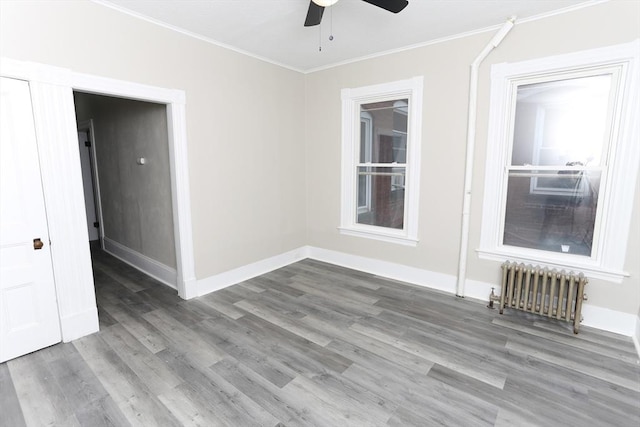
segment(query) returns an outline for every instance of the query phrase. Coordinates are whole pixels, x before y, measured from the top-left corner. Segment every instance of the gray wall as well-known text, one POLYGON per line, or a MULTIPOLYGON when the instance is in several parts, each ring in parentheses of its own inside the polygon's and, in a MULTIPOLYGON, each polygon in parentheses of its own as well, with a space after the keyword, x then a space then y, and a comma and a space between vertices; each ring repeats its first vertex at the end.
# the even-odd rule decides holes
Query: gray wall
POLYGON ((171 192, 166 105, 80 93, 74 93, 78 121, 93 119, 99 182, 103 219, 104 237, 109 239, 172 268, 176 268, 175 246, 171 192), (143 166, 136 162, 141 156, 147 160, 143 166))

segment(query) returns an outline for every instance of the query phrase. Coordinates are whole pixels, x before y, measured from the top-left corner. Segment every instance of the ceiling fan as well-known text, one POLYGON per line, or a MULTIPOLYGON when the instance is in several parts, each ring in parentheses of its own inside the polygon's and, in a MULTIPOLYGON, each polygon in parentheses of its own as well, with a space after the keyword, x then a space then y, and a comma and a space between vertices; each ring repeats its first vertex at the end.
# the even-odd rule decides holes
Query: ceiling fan
MULTIPOLYGON (((310 0, 309 8, 304 25, 306 27, 319 25, 321 22, 325 7, 335 4, 339 0, 310 0)), ((404 9, 408 4, 408 0, 362 0, 373 5, 394 13, 397 13, 404 9)))

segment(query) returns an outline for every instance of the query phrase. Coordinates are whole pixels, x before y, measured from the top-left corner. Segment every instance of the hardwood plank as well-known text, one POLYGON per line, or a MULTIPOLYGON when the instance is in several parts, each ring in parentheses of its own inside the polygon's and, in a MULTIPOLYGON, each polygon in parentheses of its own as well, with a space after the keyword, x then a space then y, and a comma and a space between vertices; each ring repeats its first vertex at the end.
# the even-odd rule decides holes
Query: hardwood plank
POLYGON ((178 375, 185 381, 178 388, 185 391, 195 405, 201 408, 210 408, 217 418, 221 420, 224 425, 236 426, 253 424, 259 426, 274 426, 280 423, 277 419, 223 378, 210 369, 204 369, 192 363, 181 355, 177 355, 168 350, 163 350, 162 360, 178 375))
POLYGON ((466 357, 466 355, 458 353, 451 353, 437 347, 424 344, 425 340, 415 340, 410 337, 406 338, 394 336, 378 329, 372 328, 356 322, 350 329, 376 339, 422 358, 430 362, 436 363, 446 366, 498 388, 502 388, 506 379, 506 375, 495 366, 491 366, 491 369, 487 371, 487 365, 481 366, 475 366, 476 359, 466 357))
POLYGON ((573 347, 573 348, 585 350, 589 352, 612 358, 634 364, 638 360, 638 355, 629 351, 629 347, 604 347, 600 344, 584 339, 584 333, 576 336, 570 336, 564 333, 543 328, 530 327, 525 325, 521 325, 501 318, 497 318, 492 321, 493 324, 508 328, 531 335, 553 341, 565 348, 573 347))
POLYGON ((74 344, 78 351, 93 371, 130 424, 136 426, 147 426, 151 425, 176 426, 181 425, 159 400, 115 352, 98 334, 76 340, 74 344))
POLYGON ((168 347, 167 339, 152 325, 145 319, 140 316, 131 315, 129 311, 123 309, 119 306, 114 306, 108 308, 113 318, 142 344, 149 351, 155 354, 168 347))
POLYGON ((156 395, 161 394, 175 387, 183 381, 174 375, 154 354, 150 352, 132 335, 122 325, 114 325, 103 332, 102 337, 126 365, 130 368, 152 393, 156 395))
POLYGON ((222 419, 218 418, 215 413, 209 406, 200 404, 191 396, 197 396, 197 392, 187 385, 171 390, 157 397, 178 421, 182 426, 197 427, 201 427, 220 426, 224 425, 222 419))
POLYGON ((269 289, 264 294, 264 298, 270 298, 278 301, 277 305, 288 306, 294 305, 298 311, 304 313, 304 316, 299 319, 300 322, 306 323, 313 327, 309 322, 305 322, 304 319, 308 319, 310 315, 314 318, 325 320, 328 325, 345 328, 351 325, 356 319, 353 314, 349 315, 343 314, 329 308, 319 301, 315 302, 304 298, 294 298, 275 290, 269 289))
POLYGON ((100 271, 131 291, 133 292, 137 292, 145 289, 145 286, 138 281, 134 280, 130 278, 130 272, 128 277, 126 272, 124 273, 117 270, 98 261, 99 262, 94 261, 94 268, 100 271))
POLYGON ((310 277, 306 276, 296 276, 290 286, 308 293, 319 295, 325 297, 330 293, 333 297, 365 305, 373 305, 380 299, 375 296, 371 296, 348 288, 337 283, 330 277, 326 277, 321 280, 317 278, 310 277))
POLYGON ((304 295, 304 292, 290 285, 293 281, 291 278, 295 276, 292 274, 288 276, 286 280, 278 279, 278 276, 271 273, 266 273, 268 274, 255 278, 251 280, 261 285, 265 291, 268 290, 277 290, 292 297, 296 297, 304 295))
POLYGON ((161 309, 144 314, 142 317, 154 326, 166 337, 172 348, 178 351, 202 366, 207 367, 219 361, 224 357, 224 353, 218 349, 206 343, 191 329, 175 320, 161 309))
POLYGON ((300 310, 297 304, 290 303, 299 299, 283 293, 279 291, 270 289, 264 291, 258 295, 254 295, 234 303, 234 306, 239 307, 239 304, 246 302, 258 305, 287 318, 295 320, 299 319, 305 316, 305 312, 300 310), (288 301, 284 303, 283 298, 288 301))
POLYGON ((376 425, 372 419, 349 407, 348 402, 342 402, 316 394, 315 391, 321 389, 314 385, 303 377, 297 377, 295 383, 291 383, 281 390, 280 394, 286 402, 304 412, 311 421, 313 425, 320 426, 372 426, 376 425))
POLYGON ((262 305, 253 304, 246 300, 236 302, 235 306, 240 308, 256 316, 285 330, 297 335, 321 346, 324 346, 331 342, 331 338, 324 334, 307 326, 280 314, 279 312, 270 309, 262 305))
MULTIPOLYGON (((332 375, 328 373, 308 378, 303 375, 297 377, 282 389, 283 394, 289 397, 290 401, 297 401, 304 405, 314 402, 332 414, 332 424, 325 425, 384 425, 389 417, 389 409, 383 406, 384 402, 373 395, 364 393, 362 388, 353 385, 345 378, 341 381, 336 381, 332 375)), ((393 404, 390 409, 396 410, 393 404)))
POLYGON ((230 358, 226 358, 211 367, 211 369, 230 383, 234 384, 238 389, 251 398, 285 425, 308 426, 312 426, 317 425, 310 416, 308 412, 293 403, 286 400, 279 387, 267 380, 262 376, 239 361, 230 358))
POLYGON ((0 409, 0 421, 2 425, 19 427, 26 426, 25 420, 22 411, 19 398, 16 392, 8 367, 7 363, 2 363, 0 366, 0 409))
POLYGON ((496 420, 494 424, 495 427, 511 427, 515 426, 524 427, 540 427, 539 419, 536 415, 532 415, 526 418, 505 408, 500 408, 496 420))
POLYGON ((101 399, 93 401, 89 404, 82 407, 76 414, 76 418, 79 426, 106 427, 111 427, 130 426, 131 424, 120 410, 118 406, 113 400, 111 396, 107 396, 101 399))
POLYGON ((283 330, 272 324, 264 321, 252 315, 247 315, 237 321, 259 334, 270 337, 270 339, 276 338, 278 344, 269 346, 268 352, 274 357, 278 358, 286 365, 297 372, 310 372, 321 373, 328 369, 339 373, 344 371, 352 362, 345 358, 334 353, 327 349, 287 331, 283 330))
POLYGON ((378 315, 383 312, 383 309, 373 305, 358 303, 360 302, 339 298, 329 293, 318 291, 313 291, 298 298, 301 302, 305 301, 311 304, 324 307, 337 313, 358 318, 378 315))
POLYGON ((442 419, 429 419, 425 417, 402 406, 393 413, 392 417, 388 420, 387 425, 394 427, 418 426, 435 425, 446 425, 442 419))
POLYGON ((457 424, 462 425, 492 425, 497 415, 498 407, 473 395, 446 385, 434 380, 426 374, 410 376, 398 371, 384 371, 382 365, 375 370, 369 367, 362 366, 357 361, 345 371, 344 376, 368 389, 374 390, 384 398, 407 410, 419 414, 427 420, 427 425, 438 423, 445 425, 457 424), (430 403, 425 407, 425 401, 430 403))
POLYGON ((481 399, 500 408, 496 419, 496 423, 500 416, 504 417, 508 414, 507 420, 513 418, 520 420, 539 420, 541 415, 531 411, 518 394, 514 393, 506 393, 502 390, 452 369, 436 364, 429 370, 428 376, 443 384, 447 384, 451 387, 481 399))
POLYGON ((565 358, 563 353, 558 352, 555 350, 541 350, 536 341, 530 337, 526 340, 522 340, 512 337, 507 344, 508 349, 525 353, 530 357, 534 357, 545 361, 559 365, 577 372, 583 373, 612 383, 636 392, 640 392, 640 385, 637 374, 629 376, 628 374, 632 374, 632 370, 622 369, 615 371, 611 368, 617 365, 606 364, 607 358, 601 357, 596 359, 596 355, 592 353, 588 356, 582 357, 578 360, 565 358))
POLYGON ((74 411, 46 363, 38 352, 11 360, 7 363, 20 404, 25 421, 28 426, 55 425, 69 424, 74 416, 74 411))
POLYGON ((108 394, 93 372, 79 353, 75 352, 73 354, 49 363, 49 368, 66 399, 72 406, 72 408, 78 407, 87 406, 96 401, 106 398, 108 394))
POLYGON ((219 313, 228 317, 234 320, 236 320, 243 316, 245 312, 237 309, 234 305, 224 301, 223 299, 218 297, 217 293, 214 293, 198 298, 199 301, 215 310, 219 313))
POLYGON ((279 388, 284 386, 296 376, 296 372, 279 360, 271 356, 268 345, 258 338, 254 338, 255 334, 250 329, 241 327, 234 322, 226 322, 223 320, 215 322, 204 322, 198 326, 198 330, 205 339, 210 341, 226 353, 225 360, 230 357, 234 358, 279 388))

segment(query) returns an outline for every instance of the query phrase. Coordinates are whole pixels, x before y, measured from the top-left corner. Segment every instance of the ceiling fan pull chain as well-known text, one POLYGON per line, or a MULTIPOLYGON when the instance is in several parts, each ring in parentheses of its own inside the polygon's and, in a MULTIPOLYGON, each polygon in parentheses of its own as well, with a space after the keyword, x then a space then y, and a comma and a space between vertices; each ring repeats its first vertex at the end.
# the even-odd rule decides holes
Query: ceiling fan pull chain
POLYGON ((333 41, 334 37, 333 36, 333 7, 331 7, 330 10, 330 33, 329 40, 332 41, 333 41))
POLYGON ((322 36, 321 25, 318 25, 319 31, 319 52, 323 51, 322 50, 322 36))

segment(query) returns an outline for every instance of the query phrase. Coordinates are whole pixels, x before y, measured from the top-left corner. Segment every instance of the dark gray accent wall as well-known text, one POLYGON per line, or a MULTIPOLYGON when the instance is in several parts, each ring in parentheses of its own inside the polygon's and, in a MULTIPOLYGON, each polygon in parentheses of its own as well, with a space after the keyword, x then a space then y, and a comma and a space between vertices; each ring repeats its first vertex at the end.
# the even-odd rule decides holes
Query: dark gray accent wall
POLYGON ((105 237, 171 268, 176 268, 176 262, 169 162, 167 119, 165 105, 82 93, 74 93, 78 121, 93 119, 95 135, 96 153, 105 237), (136 161, 143 157, 146 162, 142 166, 136 161))

